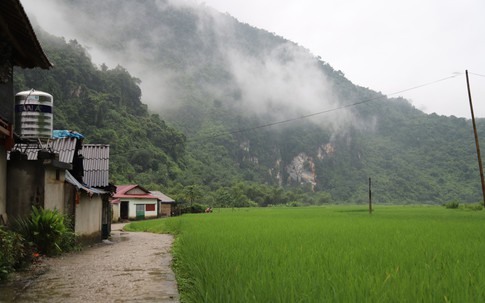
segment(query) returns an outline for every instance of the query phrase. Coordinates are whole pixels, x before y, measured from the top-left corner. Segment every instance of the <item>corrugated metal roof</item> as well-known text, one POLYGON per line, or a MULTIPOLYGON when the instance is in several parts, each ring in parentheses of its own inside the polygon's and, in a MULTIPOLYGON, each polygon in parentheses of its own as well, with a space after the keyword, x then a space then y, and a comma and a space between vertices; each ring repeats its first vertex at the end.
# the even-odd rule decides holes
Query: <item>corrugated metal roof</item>
POLYGON ((74 156, 76 150, 77 138, 62 138, 60 139, 49 139, 47 143, 44 147, 41 146, 37 143, 25 143, 15 144, 11 151, 19 151, 27 155, 27 160, 37 160, 38 153, 41 149, 45 148, 49 151, 59 154, 59 162, 67 163, 72 164, 74 156))
POLYGON ((69 163, 73 163, 74 156, 76 149, 77 139, 75 138, 63 138, 61 139, 50 139, 48 142, 48 147, 54 151, 54 152, 59 153, 59 161, 62 162, 69 163))
POLYGON ((91 188, 81 184, 71 174, 66 169, 65 174, 65 180, 69 183, 73 185, 79 189, 85 190, 87 193, 92 194, 109 194, 109 191, 101 190, 102 189, 91 188))
POLYGON ((39 67, 45 69, 52 67, 39 42, 28 18, 19 0, 2 0, 0 3, 0 35, 12 45, 13 51, 13 64, 25 68, 32 68, 39 67))
POLYGON ((116 185, 116 194, 114 196, 118 195, 119 194, 124 194, 128 191, 138 186, 136 185, 116 185))
POLYGON ((175 201, 175 200, 166 195, 159 191, 150 191, 150 193, 156 197, 163 203, 174 203, 175 201))
POLYGON ((84 158, 83 161, 84 173, 83 180, 86 185, 93 187, 105 187, 109 185, 109 145, 101 144, 84 144, 80 152, 84 158))
POLYGON ((133 198, 152 199, 156 199, 158 198, 153 195, 149 192, 149 191, 138 185, 118 185, 120 186, 116 186, 116 192, 113 196, 113 198, 133 198), (143 194, 128 194, 130 193, 127 193, 136 188, 143 192, 143 194))

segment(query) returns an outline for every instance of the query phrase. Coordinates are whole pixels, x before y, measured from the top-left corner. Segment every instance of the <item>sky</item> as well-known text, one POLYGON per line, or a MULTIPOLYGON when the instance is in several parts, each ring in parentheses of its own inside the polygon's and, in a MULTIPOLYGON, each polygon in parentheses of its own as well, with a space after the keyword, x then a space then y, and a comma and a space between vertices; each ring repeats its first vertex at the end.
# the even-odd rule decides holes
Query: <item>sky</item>
POLYGON ((341 70, 349 80, 355 84, 375 90, 392 97, 401 96, 409 100, 417 108, 427 113, 471 118, 465 74, 468 69, 475 117, 485 117, 485 1, 481 0, 337 0, 204 0, 198 2, 234 16, 240 21, 276 34, 299 44, 307 49, 337 70, 341 70), (418 86, 419 88, 401 92, 418 86))

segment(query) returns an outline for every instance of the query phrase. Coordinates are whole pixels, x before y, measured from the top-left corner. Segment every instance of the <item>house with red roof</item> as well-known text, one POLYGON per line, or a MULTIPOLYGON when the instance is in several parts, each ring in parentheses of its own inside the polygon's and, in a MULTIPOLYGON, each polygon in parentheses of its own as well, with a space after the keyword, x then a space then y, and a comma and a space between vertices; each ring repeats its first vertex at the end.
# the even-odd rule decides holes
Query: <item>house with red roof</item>
POLYGON ((142 220, 152 218, 157 218, 159 213, 158 206, 158 198, 152 194, 146 189, 138 185, 118 185, 115 193, 111 202, 112 206, 112 220, 115 222, 126 220, 142 220))

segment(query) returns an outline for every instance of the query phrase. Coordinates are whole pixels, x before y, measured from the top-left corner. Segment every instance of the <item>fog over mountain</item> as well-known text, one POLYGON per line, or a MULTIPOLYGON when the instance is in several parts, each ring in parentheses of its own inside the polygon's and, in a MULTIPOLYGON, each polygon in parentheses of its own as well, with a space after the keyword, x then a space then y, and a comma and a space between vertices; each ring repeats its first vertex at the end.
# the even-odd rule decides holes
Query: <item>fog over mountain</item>
MULTIPOLYGON (((360 202, 367 199, 368 177, 374 177, 378 202, 387 203, 442 202, 459 198, 471 203, 480 199, 478 179, 474 178, 476 164, 470 120, 425 114, 397 94, 390 96, 354 84, 323 58, 316 57, 304 47, 277 35, 242 23, 229 15, 190 1, 147 0, 143 1, 123 0, 86 1, 48 0, 43 1, 25 0, 24 5, 31 20, 49 33, 77 41, 84 46, 101 71, 118 66, 141 80, 142 102, 147 103, 151 112, 155 113, 186 136, 186 156, 175 154, 182 168, 170 175, 173 182, 185 185, 198 184, 213 192, 243 182, 252 182, 307 192, 329 194, 337 201, 360 202)), ((158 180, 143 160, 146 155, 151 155, 151 162, 155 168, 160 160, 156 154, 137 146, 137 163, 145 180, 158 180)), ((131 133, 143 136, 151 131, 135 129, 131 133)), ((107 108, 112 105, 106 100, 102 105, 107 108)))
MULTIPOLYGON (((322 63, 303 47, 267 32, 261 31, 246 25, 241 26, 233 17, 222 14, 204 5, 199 5, 189 1, 147 1, 142 5, 136 1, 104 1, 95 4, 89 1, 78 3, 71 1, 47 0, 41 3, 34 1, 24 1, 28 14, 50 33, 70 39, 75 39, 87 46, 94 62, 111 66, 122 65, 141 81, 143 100, 154 110, 163 114, 168 109, 176 108, 179 104, 178 100, 186 97, 180 83, 189 77, 199 83, 199 90, 210 95, 202 98, 232 99, 234 110, 258 115, 274 122, 337 108, 342 102, 333 91, 332 84, 320 67, 322 63), (249 40, 256 47, 263 43, 266 48, 240 49, 249 40), (187 19, 177 21, 183 28, 173 27, 169 16, 187 19), (174 54, 173 44, 177 44, 177 51, 183 50, 182 54, 174 54), (211 77, 216 73, 225 74, 224 79, 211 77), (157 20, 162 13, 165 19, 157 20)), ((349 123, 355 120, 346 109, 333 112, 317 122, 338 127, 337 123, 349 123)))

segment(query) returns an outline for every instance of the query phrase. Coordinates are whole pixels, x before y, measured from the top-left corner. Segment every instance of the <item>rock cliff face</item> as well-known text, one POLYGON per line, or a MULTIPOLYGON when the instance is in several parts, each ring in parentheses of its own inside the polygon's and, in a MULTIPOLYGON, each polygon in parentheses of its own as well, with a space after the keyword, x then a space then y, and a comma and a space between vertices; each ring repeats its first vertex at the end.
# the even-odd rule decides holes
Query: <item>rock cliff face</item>
POLYGON ((316 180, 315 165, 313 158, 304 153, 301 153, 294 157, 290 164, 286 166, 286 170, 288 174, 288 183, 296 182, 302 185, 306 183, 310 184, 313 191, 316 184, 316 180))
MULTIPOLYGON (((328 159, 333 158, 336 154, 336 148, 334 144, 330 143, 321 143, 313 153, 300 152, 289 160, 284 161, 281 156, 281 152, 279 148, 274 148, 274 153, 269 157, 274 159, 273 165, 270 165, 267 171, 269 177, 277 182, 280 186, 289 185, 298 185, 309 186, 313 192, 317 185, 317 172, 316 165, 328 159)), ((242 157, 240 158, 242 162, 251 162, 258 165, 260 164, 259 158, 254 155, 254 150, 251 149, 252 143, 248 139, 239 144, 240 151, 243 153, 242 157)))
POLYGON ((334 155, 335 153, 335 147, 330 143, 326 143, 328 144, 322 144, 318 149, 317 156, 319 160, 322 160, 326 158, 326 157, 330 157, 334 155))
POLYGON ((335 147, 330 143, 320 145, 316 153, 316 159, 309 155, 303 152, 300 153, 292 159, 292 160, 285 168, 288 175, 287 183, 292 184, 296 183, 302 185, 309 184, 312 190, 314 190, 317 183, 317 176, 315 168, 315 161, 321 161, 327 158, 334 156, 335 152, 335 147))

